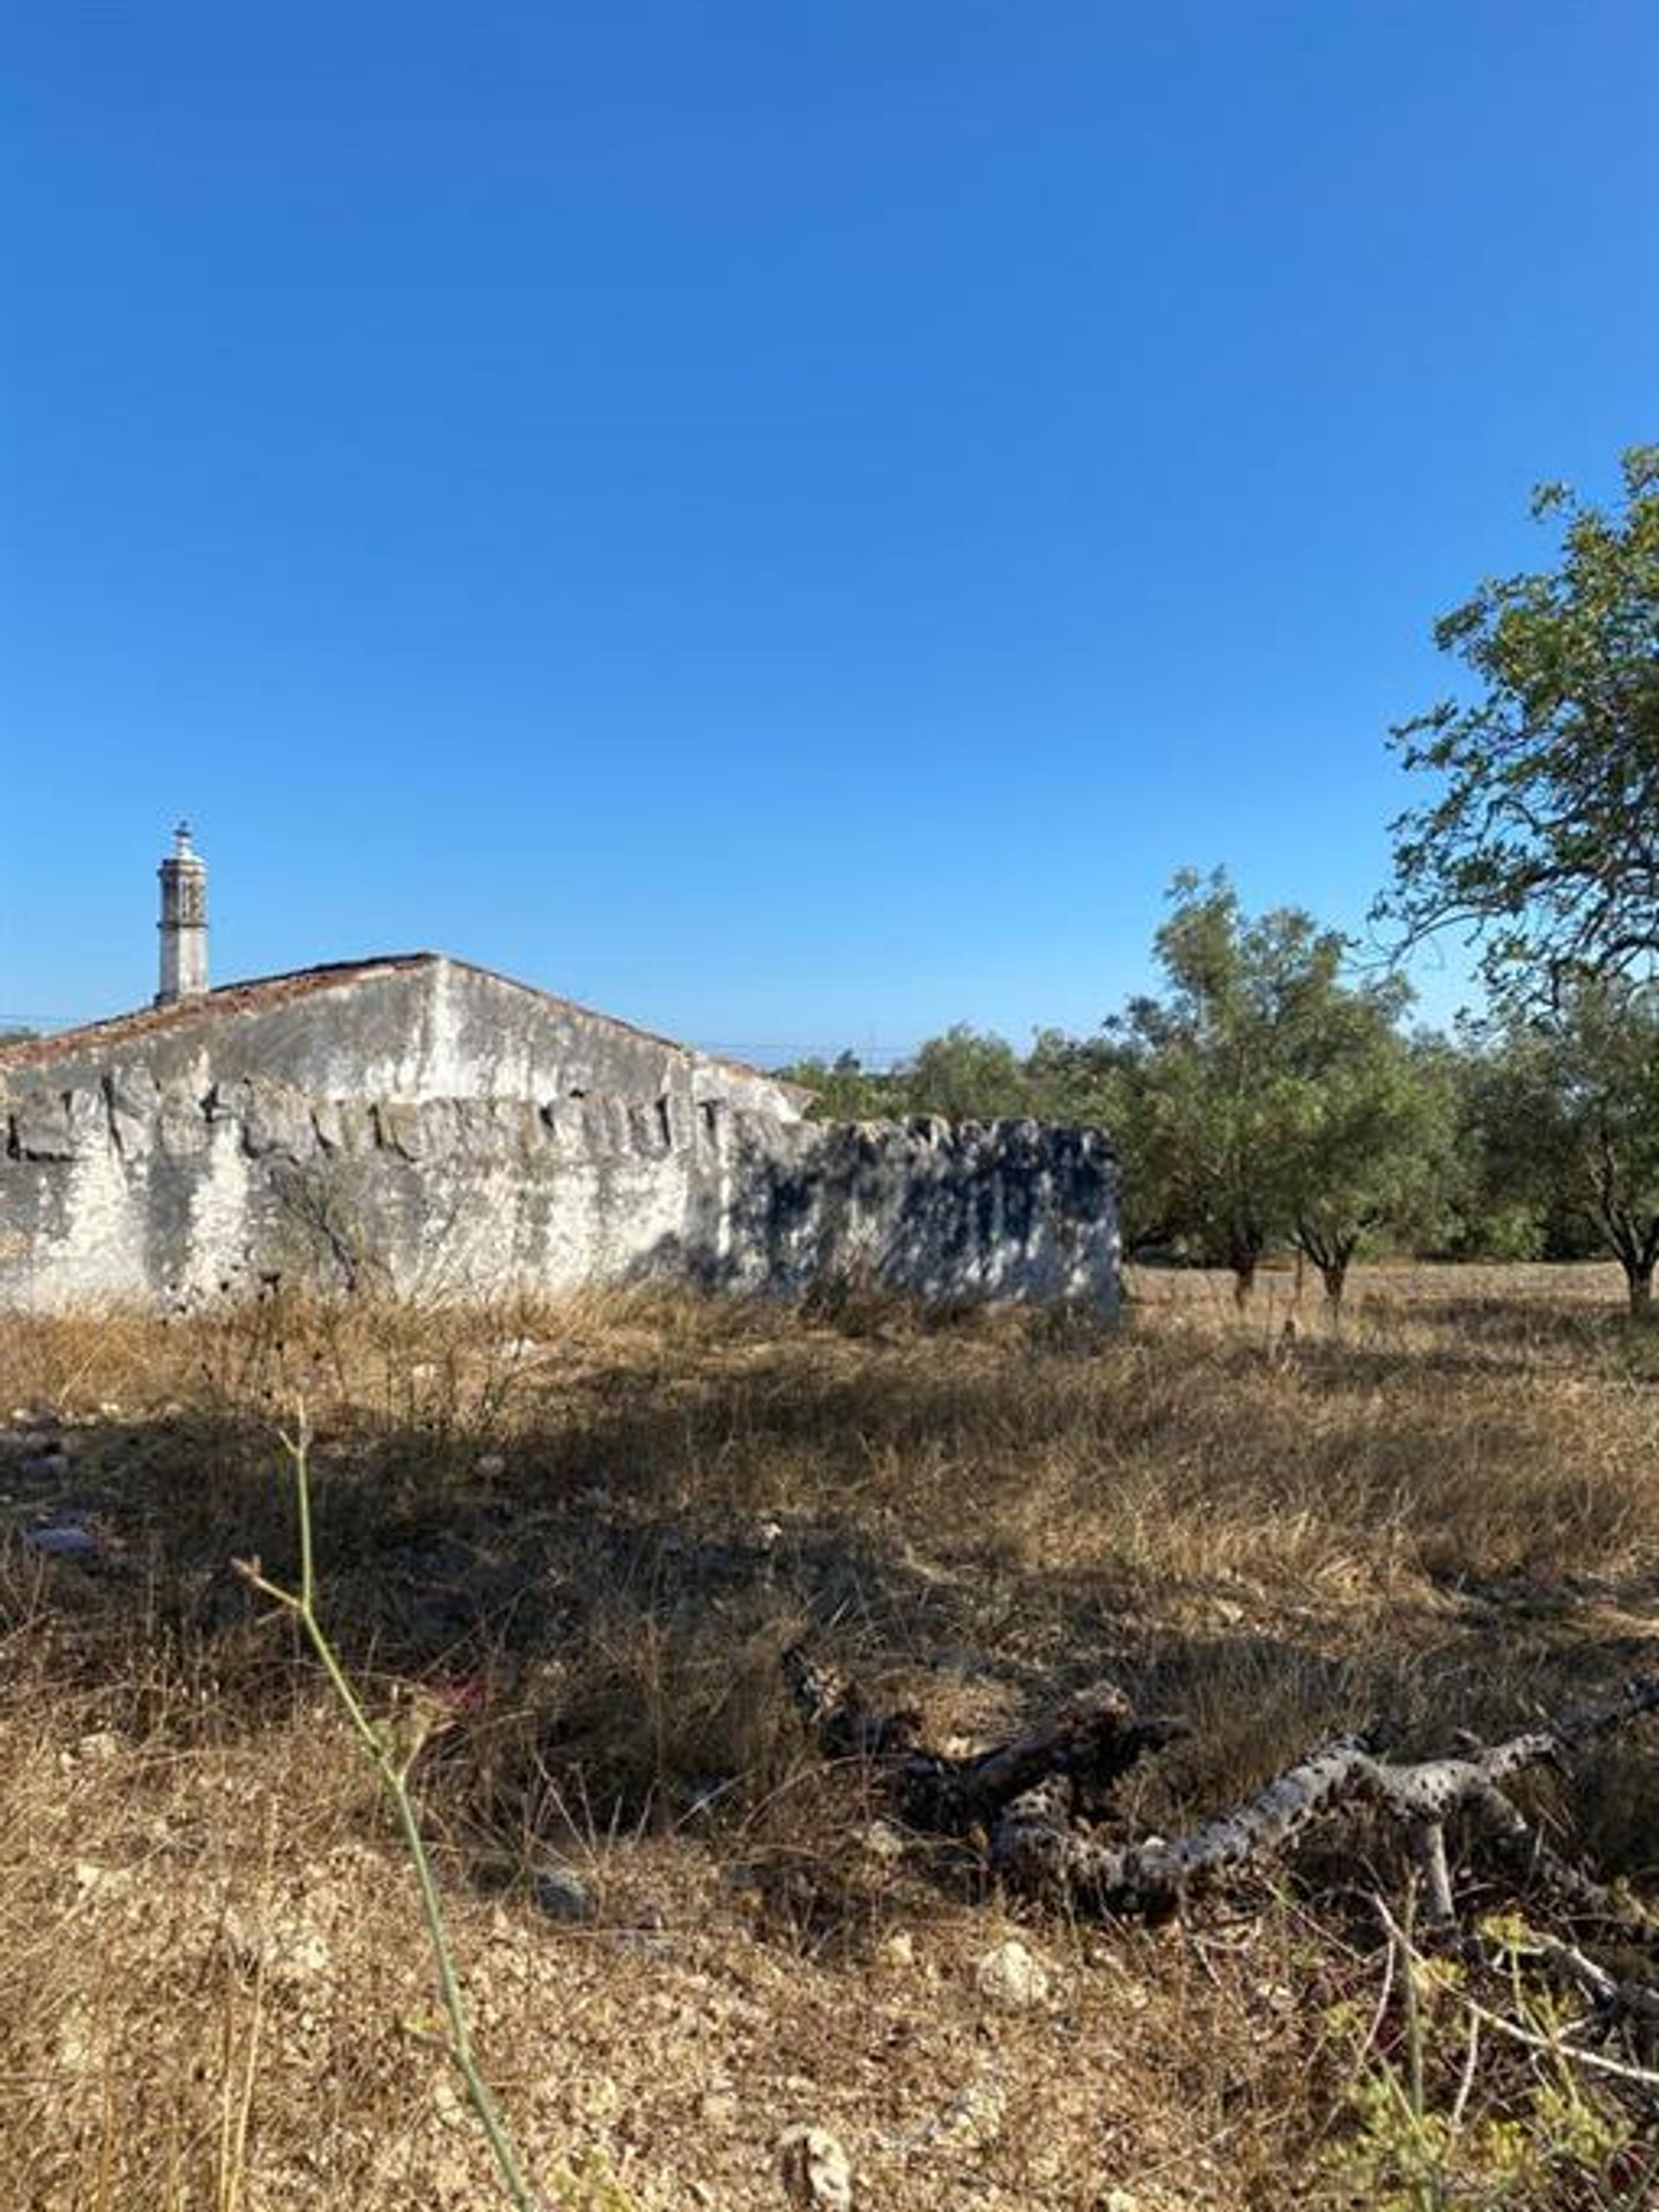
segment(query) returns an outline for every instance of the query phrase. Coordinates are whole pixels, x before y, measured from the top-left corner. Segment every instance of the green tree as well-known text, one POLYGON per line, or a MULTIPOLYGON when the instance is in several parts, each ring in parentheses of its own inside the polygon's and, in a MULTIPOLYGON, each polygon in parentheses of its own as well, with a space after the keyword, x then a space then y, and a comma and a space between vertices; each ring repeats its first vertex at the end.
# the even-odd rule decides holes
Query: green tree
POLYGON ((1294 1243, 1319 1272, 1332 1314, 1340 1311, 1351 1265, 1357 1254, 1381 1234, 1415 1247, 1443 1235, 1459 1177, 1458 1095, 1433 1047, 1403 1037, 1396 1025, 1408 1003, 1402 989, 1336 989, 1297 1057, 1283 1158, 1294 1243))
POLYGON ((805 1088, 814 1094, 809 1113, 812 1119, 832 1121, 862 1121, 883 1118, 908 1110, 903 1100, 902 1078, 890 1072, 866 1069, 854 1052, 843 1050, 831 1063, 818 1058, 807 1058, 776 1071, 781 1078, 805 1088))
POLYGON ((1540 1140, 1527 1084, 1517 1089, 1517 1057, 1535 1053, 1535 1035, 1521 1009, 1511 1009, 1508 1021, 1460 1017, 1455 1040, 1437 1040, 1436 1048, 1457 1099, 1457 1171, 1443 1236, 1429 1247, 1453 1259, 1502 1262, 1588 1259, 1603 1254, 1605 1243, 1540 1140))
POLYGON ((1451 924, 1484 940, 1485 975, 1497 990, 1555 988, 1575 972, 1650 973, 1659 950, 1659 446, 1624 454, 1622 503, 1609 512, 1585 505, 1566 486, 1545 486, 1534 495, 1535 517, 1564 518, 1560 558, 1553 569, 1487 582, 1435 626, 1435 643, 1471 671, 1479 688, 1474 700, 1446 699, 1391 734, 1406 767, 1435 780, 1437 793, 1395 823, 1395 885, 1378 906, 1413 941, 1451 924))
POLYGON ((1452 1119, 1452 1160, 1441 1217, 1417 1246, 1436 1256, 1461 1261, 1517 1262, 1545 1257, 1552 1226, 1549 1200, 1536 1173, 1519 1174, 1497 1141, 1506 1105, 1502 1058, 1471 1017, 1460 1016, 1454 1036, 1420 1036, 1414 1043, 1428 1075, 1450 1101, 1452 1119))
POLYGON ((1487 1065, 1485 1137, 1496 1185, 1529 1201, 1545 1220, 1553 1211, 1586 1224, 1624 1269, 1631 1312, 1648 1313, 1659 1257, 1659 984, 1586 978, 1567 988, 1548 1014, 1512 1016, 1493 1041, 1487 1065))
POLYGON ((1033 1102, 1032 1110, 1046 1122, 1115 1131, 1122 1116, 1124 1103, 1124 1051, 1122 1043, 1109 1033, 1080 1039, 1055 1029, 1039 1031, 1024 1067, 1033 1102))
POLYGON ((925 1041, 903 1071, 903 1087, 909 1112, 942 1116, 955 1120, 1020 1117, 1036 1111, 1035 1095, 1020 1058, 1012 1045, 1001 1038, 958 1023, 941 1036, 925 1041))
POLYGON ((779 1071, 784 1077, 814 1090, 813 1116, 824 1120, 864 1120, 914 1114, 937 1115, 953 1120, 1020 1117, 1040 1111, 1037 1091, 1014 1046, 1001 1038, 961 1023, 919 1046, 912 1057, 884 1073, 864 1069, 854 1053, 844 1052, 830 1063, 811 1058, 779 1071))
POLYGON ((1163 996, 1137 998, 1108 1031, 1116 1053, 1100 1071, 1119 1099, 1115 1130, 1124 1158, 1131 1240, 1182 1239, 1233 1273, 1238 1302, 1248 1300, 1261 1260, 1274 1242, 1294 1240, 1313 1259, 1335 1300, 1363 1236, 1426 1211, 1448 1150, 1452 1117, 1395 1027, 1409 995, 1395 978, 1351 984, 1343 979, 1347 940, 1294 908, 1246 918, 1224 876, 1177 878, 1173 909, 1156 940, 1168 988, 1163 996))

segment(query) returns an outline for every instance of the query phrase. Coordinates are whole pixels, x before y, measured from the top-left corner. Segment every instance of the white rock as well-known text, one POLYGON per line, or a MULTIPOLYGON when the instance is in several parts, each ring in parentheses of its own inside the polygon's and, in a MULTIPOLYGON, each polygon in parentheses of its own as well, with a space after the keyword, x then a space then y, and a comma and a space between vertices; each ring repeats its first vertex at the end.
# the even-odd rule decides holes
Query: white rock
POLYGON ((785 2132, 777 2146, 779 2172, 785 2196, 803 2212, 851 2212, 854 2202, 852 2173, 847 2154, 836 2137, 824 2129, 799 2124, 785 2132))
POLYGON ((976 1977, 982 1995, 1010 2009, 1027 2009, 1041 2004, 1049 1993, 1052 1980, 1048 1968, 1020 1940, 1010 1937, 983 1955, 976 1964, 976 1977))
POLYGON ((110 1868, 89 1860, 77 1860, 73 1872, 77 1887, 86 1892, 116 1892, 128 1886, 131 1877, 127 1870, 110 1868))
POLYGON ((927 2132, 933 2139, 961 2148, 988 2145, 996 2140, 1002 2130, 1007 2109, 1007 2092, 1001 2079, 987 2074, 965 2085, 927 2132))

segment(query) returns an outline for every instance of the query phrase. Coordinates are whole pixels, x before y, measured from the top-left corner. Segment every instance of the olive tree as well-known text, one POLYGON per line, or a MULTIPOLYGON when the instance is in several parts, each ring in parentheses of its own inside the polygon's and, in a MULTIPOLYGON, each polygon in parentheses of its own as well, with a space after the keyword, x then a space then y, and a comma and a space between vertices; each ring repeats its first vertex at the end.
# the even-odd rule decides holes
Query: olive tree
POLYGON ((957 1119, 989 1119, 1022 1116, 1036 1112, 1038 1103, 1019 1053, 1007 1039, 958 1023, 942 1035, 925 1041, 901 1071, 907 1110, 957 1119))
POLYGON ((1447 925, 1461 925, 1484 943, 1486 979, 1501 994, 1550 996, 1577 973, 1651 974, 1659 957, 1659 446, 1625 454, 1621 503, 1604 512, 1560 485, 1535 493, 1535 516, 1563 524, 1559 557, 1551 569, 1487 582, 1435 626, 1435 642, 1475 677, 1475 696, 1445 699, 1392 732, 1403 764, 1433 789, 1395 823, 1395 882, 1378 906, 1412 941, 1447 925))
POLYGON ((1232 1271, 1238 1303, 1248 1300, 1261 1260, 1274 1243, 1294 1242, 1319 1268, 1329 1298, 1339 1303, 1350 1265, 1364 1236, 1423 1213, 1449 1152, 1452 1105, 1397 1028, 1409 995, 1398 979, 1346 980, 1347 939, 1295 908, 1247 918, 1225 878, 1178 877, 1172 911, 1155 942, 1168 987, 1161 996, 1138 998, 1109 1028, 1126 1183, 1141 1224, 1154 1223, 1232 1271))
POLYGON ((1659 1266, 1659 985, 1584 978, 1566 989, 1548 1012, 1513 1016, 1491 1042, 1487 1093, 1487 1146, 1512 1192, 1531 1194, 1541 1208, 1559 1207, 1585 1222, 1624 1270, 1631 1312, 1642 1315, 1651 1308, 1656 1268, 1659 1266))
POLYGON ((832 1121, 871 1121, 906 1111, 900 1077, 891 1071, 867 1069, 855 1053, 847 1049, 830 1061, 814 1056, 777 1069, 779 1078, 802 1087, 813 1095, 808 1110, 810 1118, 832 1121))
POLYGON ((1332 1315, 1340 1311, 1351 1262, 1380 1234, 1414 1243, 1432 1241, 1445 1226, 1448 1205, 1459 1180, 1458 1096, 1435 1053, 1402 1034, 1396 1024, 1407 1004, 1403 989, 1335 993, 1300 1067, 1283 1143, 1293 1241, 1319 1272, 1332 1315))

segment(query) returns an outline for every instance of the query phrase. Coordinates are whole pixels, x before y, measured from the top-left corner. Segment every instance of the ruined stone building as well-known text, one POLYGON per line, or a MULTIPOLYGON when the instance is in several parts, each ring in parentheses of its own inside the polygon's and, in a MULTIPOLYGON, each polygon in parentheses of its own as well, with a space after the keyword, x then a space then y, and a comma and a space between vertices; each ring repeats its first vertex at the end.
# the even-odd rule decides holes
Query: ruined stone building
POLYGON ((1110 1307, 1118 1295, 1115 1161, 1105 1137, 1026 1122, 819 1124, 804 1119, 808 1095, 767 1074, 677 1045, 473 965, 429 951, 360 960, 209 988, 206 869, 183 828, 162 866, 161 986, 152 1007, 53 1036, 0 1046, 0 1308, 59 1310, 84 1302, 189 1303, 283 1283, 452 1298, 677 1275, 734 1287, 798 1291, 823 1278, 856 1272, 931 1300, 1077 1297, 1110 1307))

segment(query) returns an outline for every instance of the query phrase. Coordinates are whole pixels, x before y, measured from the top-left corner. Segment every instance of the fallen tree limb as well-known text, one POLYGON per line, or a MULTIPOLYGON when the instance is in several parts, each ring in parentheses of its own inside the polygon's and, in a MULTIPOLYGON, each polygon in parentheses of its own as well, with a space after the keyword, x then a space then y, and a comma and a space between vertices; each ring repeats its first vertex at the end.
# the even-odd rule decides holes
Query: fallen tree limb
POLYGON ((785 1655, 785 1674, 798 1709, 823 1749, 832 1758, 859 1758, 884 1767, 882 1778, 895 1812, 907 1825, 936 1834, 958 1836, 992 1827, 1009 1804, 1048 1777, 1063 1777, 1076 1794, 1107 1789, 1141 1758, 1187 1733, 1185 1723, 1161 1717, 1136 1716, 1124 1694, 1111 1683, 1098 1683, 1070 1700, 1048 1719, 1020 1736, 962 1758, 930 1751, 919 1746, 920 1716, 909 1708, 884 1715, 871 1709, 851 1679, 795 1649, 785 1655))
POLYGON ((1549 1880, 1581 1909, 1628 1919, 1630 1909, 1609 1890, 1559 1857, 1535 1833, 1498 1785, 1540 1762, 1558 1762, 1574 1747, 1659 1708, 1659 1678, 1632 1682, 1618 1695, 1541 1729, 1452 1758, 1409 1764, 1382 1758, 1361 1736, 1336 1738, 1278 1777, 1248 1803, 1179 1839, 1116 1846, 1103 1844, 1077 1829, 1063 1792, 1046 1783, 1011 1804, 993 1836, 993 1863, 1010 1881, 1085 1910, 1119 1914, 1151 1912, 1174 1905, 1194 1886, 1277 1858, 1311 1823, 1344 1803, 1370 1803, 1406 1828, 1425 1873, 1430 1919, 1447 1923, 1454 1915, 1445 1836, 1448 1820, 1460 1813, 1494 1842, 1510 1865, 1549 1880))
POLYGON ((1455 1818, 1521 1878, 1549 1883, 1575 1910, 1647 1926, 1630 1903, 1557 1854, 1523 1818, 1503 1785, 1529 1767, 1562 1762, 1581 1745, 1659 1709, 1659 1677, 1634 1681, 1615 1695, 1488 1747, 1465 1738, 1457 1755, 1414 1763, 1388 1759, 1364 1735, 1341 1735, 1314 1749, 1243 1805, 1173 1840, 1153 1838, 1126 1844, 1100 1840, 1078 1816, 1085 1805, 1144 1756, 1188 1732, 1179 1720, 1139 1716, 1115 1685, 1096 1684, 1028 1732, 964 1758, 930 1752, 919 1744, 920 1717, 912 1710, 883 1714, 870 1707, 849 1679, 797 1649, 785 1656, 785 1670, 799 1711, 829 1755, 863 1759, 875 1767, 899 1815, 912 1827, 952 1837, 984 1830, 993 1868, 1012 1886, 1077 1911, 1122 1916, 1173 1910, 1192 1890, 1279 1859, 1309 1827, 1343 1808, 1366 1805, 1403 1829, 1423 1878, 1428 1923, 1450 1924, 1455 1911, 1446 1830, 1455 1818))

